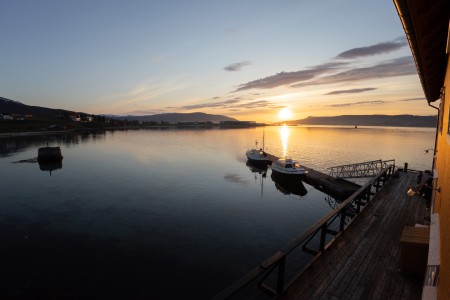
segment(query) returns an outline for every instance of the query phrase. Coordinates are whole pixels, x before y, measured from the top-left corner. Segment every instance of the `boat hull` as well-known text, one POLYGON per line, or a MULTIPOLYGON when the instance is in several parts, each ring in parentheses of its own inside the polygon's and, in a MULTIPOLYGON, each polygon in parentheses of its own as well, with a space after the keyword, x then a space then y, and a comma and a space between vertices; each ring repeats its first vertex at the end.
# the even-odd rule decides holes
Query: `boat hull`
POLYGON ((281 181, 285 180, 290 181, 300 181, 305 178, 307 173, 306 172, 300 173, 297 172, 297 173, 292 172, 288 173, 283 170, 279 170, 275 168, 272 167, 272 176, 278 180, 281 181))
POLYGON ((262 153, 264 154, 259 154, 262 152, 254 150, 250 150, 246 152, 246 156, 249 162, 253 164, 253 165, 262 166, 267 166, 271 164, 272 162, 268 159, 267 155, 263 152, 262 153))

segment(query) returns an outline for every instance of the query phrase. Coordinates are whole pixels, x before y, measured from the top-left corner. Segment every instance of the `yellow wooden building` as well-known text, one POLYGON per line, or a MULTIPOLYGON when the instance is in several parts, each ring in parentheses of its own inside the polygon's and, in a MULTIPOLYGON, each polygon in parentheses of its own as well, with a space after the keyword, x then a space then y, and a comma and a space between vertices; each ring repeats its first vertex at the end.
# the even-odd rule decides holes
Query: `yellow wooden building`
POLYGON ((427 273, 423 293, 423 299, 450 299, 450 124, 449 120, 450 114, 450 66, 449 62, 450 44, 450 0, 393 0, 404 28, 415 62, 425 96, 428 105, 435 107, 439 117, 436 132, 436 139, 434 151, 433 170, 433 177, 432 216, 427 273))

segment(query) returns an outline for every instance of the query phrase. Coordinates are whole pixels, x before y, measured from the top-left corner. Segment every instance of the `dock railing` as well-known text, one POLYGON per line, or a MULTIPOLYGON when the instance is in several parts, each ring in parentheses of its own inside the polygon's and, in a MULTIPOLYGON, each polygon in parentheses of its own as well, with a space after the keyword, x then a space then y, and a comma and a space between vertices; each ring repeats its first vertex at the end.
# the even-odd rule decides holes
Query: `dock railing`
POLYGON ((395 165, 395 159, 389 160, 384 161, 380 159, 381 160, 377 160, 357 163, 337 166, 332 167, 328 168, 330 171, 329 175, 333 177, 340 178, 360 178, 376 176, 380 171, 386 168, 391 165, 395 165))
POLYGON ((294 283, 313 262, 332 244, 363 210, 364 207, 374 198, 376 194, 386 183, 391 178, 396 166, 392 164, 383 169, 376 176, 338 206, 327 214, 320 220, 283 248, 262 262, 244 276, 227 288, 215 296, 213 299, 250 299, 272 297, 278 296, 294 283), (305 261, 305 255, 309 257, 305 261), (289 263, 287 259, 289 255, 289 263))

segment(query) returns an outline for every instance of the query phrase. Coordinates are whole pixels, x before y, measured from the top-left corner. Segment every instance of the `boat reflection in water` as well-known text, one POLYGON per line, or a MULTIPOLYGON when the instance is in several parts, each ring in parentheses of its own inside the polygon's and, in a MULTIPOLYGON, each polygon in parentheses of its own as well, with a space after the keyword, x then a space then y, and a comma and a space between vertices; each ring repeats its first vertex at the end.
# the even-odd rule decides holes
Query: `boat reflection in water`
POLYGON ((49 163, 38 162, 40 170, 43 171, 47 171, 50 173, 50 177, 52 172, 52 171, 59 170, 57 169, 62 169, 62 161, 58 161, 56 162, 47 162, 49 163))
POLYGON ((307 190, 303 184, 301 180, 286 180, 286 177, 281 175, 281 176, 277 173, 276 172, 272 172, 271 177, 272 179, 275 183, 275 187, 281 192, 286 195, 290 195, 291 194, 303 197, 307 194, 307 190))
POLYGON ((246 165, 250 170, 252 173, 256 173, 261 174, 265 179, 267 172, 268 166, 266 165, 252 163, 249 159, 246 163, 246 165))
POLYGON ((265 177, 266 179, 267 173, 267 165, 255 164, 250 161, 248 161, 247 160, 246 165, 254 175, 255 182, 256 181, 257 181, 259 176, 260 186, 260 193, 261 199, 263 196, 264 187, 263 184, 265 177))

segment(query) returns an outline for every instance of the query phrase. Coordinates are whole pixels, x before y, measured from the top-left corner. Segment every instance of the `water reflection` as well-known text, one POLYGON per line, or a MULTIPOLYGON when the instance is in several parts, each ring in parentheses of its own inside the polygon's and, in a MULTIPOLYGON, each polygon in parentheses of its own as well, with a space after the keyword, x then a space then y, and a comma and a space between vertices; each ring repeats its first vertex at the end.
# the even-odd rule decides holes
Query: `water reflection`
POLYGON ((267 168, 268 170, 267 165, 257 165, 247 160, 246 165, 250 170, 252 173, 256 173, 261 174, 266 178, 267 168))
POLYGON ((57 169, 62 169, 62 161, 60 161, 56 162, 46 163, 38 162, 40 170, 43 171, 48 171, 51 177, 51 175, 52 171, 59 170, 57 169))
POLYGON ((286 195, 290 195, 291 194, 296 195, 302 197, 306 195, 307 194, 307 190, 303 184, 301 180, 294 181, 290 180, 286 180, 286 178, 281 177, 272 172, 271 177, 274 182, 275 182, 275 186, 277 190, 286 195))
POLYGON ((41 135, 22 136, 18 136, 4 137, 0 138, 0 157, 7 157, 14 153, 18 153, 26 151, 28 149, 48 144, 63 144, 64 146, 68 146, 89 143, 93 142, 104 141, 105 139, 106 132, 94 132, 89 134, 83 133, 72 133, 52 135, 43 134, 41 135))
POLYGON ((249 160, 248 162, 247 160, 246 165, 254 175, 254 177, 255 181, 259 180, 261 188, 260 191, 260 195, 262 198, 263 194, 263 190, 264 186, 263 184, 265 179, 267 175, 267 169, 268 169, 267 165, 256 165, 252 163, 249 160))
POLYGON ((280 133, 282 145, 283 157, 287 157, 288 142, 290 133, 290 131, 289 127, 285 124, 281 127, 280 128, 280 133))

